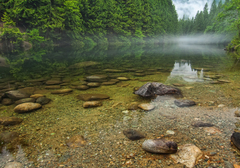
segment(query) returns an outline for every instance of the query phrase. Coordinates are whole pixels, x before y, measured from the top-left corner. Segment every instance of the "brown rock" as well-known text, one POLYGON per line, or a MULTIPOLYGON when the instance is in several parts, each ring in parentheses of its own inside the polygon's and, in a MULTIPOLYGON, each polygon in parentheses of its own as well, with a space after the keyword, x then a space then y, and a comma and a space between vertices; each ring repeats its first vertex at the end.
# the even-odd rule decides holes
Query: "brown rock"
POLYGON ((137 110, 138 108, 139 103, 137 102, 132 102, 128 107, 127 109, 130 110, 137 110))
POLYGON ((14 108, 14 112, 19 113, 23 113, 32 111, 38 109, 42 107, 42 105, 38 103, 24 103, 19 105, 18 105, 14 108))
POLYGON ((53 94, 60 94, 69 93, 73 91, 72 89, 61 89, 63 90, 58 90, 50 92, 53 94))
POLYGON ((30 97, 30 95, 22 92, 18 90, 14 90, 6 92, 7 97, 11 98, 9 99, 17 100, 30 97))
POLYGON ((53 79, 46 81, 46 85, 57 85, 62 83, 62 81, 58 80, 51 80, 53 79))
POLYGON ((71 86, 72 89, 85 90, 86 90, 90 88, 86 85, 81 85, 79 86, 71 86))
POLYGON ((66 141, 67 146, 72 147, 70 148, 75 148, 83 146, 86 144, 86 141, 82 135, 77 135, 70 138, 70 139, 66 141))
POLYGON ((184 144, 186 145, 179 146, 179 149, 177 153, 176 154, 172 154, 171 156, 175 161, 183 164, 190 168, 193 168, 197 160, 200 159, 202 155, 202 151, 196 146, 192 144, 184 144))
POLYGON ((90 82, 92 83, 88 83, 87 86, 92 87, 98 87, 102 84, 95 82, 90 82))
POLYGON ((13 100, 8 98, 4 98, 1 103, 4 105, 7 105, 5 106, 13 104, 15 102, 13 100))
POLYGON ((46 86, 45 89, 60 89, 62 87, 59 85, 54 85, 50 86, 46 86))
POLYGON ((149 111, 154 109, 155 107, 155 106, 148 103, 141 103, 143 104, 139 104, 138 107, 146 111, 149 111))
POLYGON ((23 120, 23 119, 15 117, 0 117, 0 124, 6 126, 11 125, 15 125, 20 124, 23 120))
POLYGON ((38 99, 40 97, 46 97, 42 94, 36 94, 29 96, 32 98, 38 99))
POLYGON ((10 143, 11 142, 20 136, 19 135, 19 134, 15 132, 3 132, 1 133, 0 134, 0 141, 2 141, 6 143, 10 143))
POLYGON ((21 99, 15 102, 16 105, 29 102, 35 102, 36 99, 34 98, 23 98, 25 99, 21 99))
POLYGON ((97 107, 102 106, 102 103, 99 101, 88 101, 84 103, 83 106, 85 108, 93 107, 97 107))
POLYGON ((76 97, 79 99, 85 101, 100 100, 111 98, 107 95, 103 94, 81 94, 76 97))

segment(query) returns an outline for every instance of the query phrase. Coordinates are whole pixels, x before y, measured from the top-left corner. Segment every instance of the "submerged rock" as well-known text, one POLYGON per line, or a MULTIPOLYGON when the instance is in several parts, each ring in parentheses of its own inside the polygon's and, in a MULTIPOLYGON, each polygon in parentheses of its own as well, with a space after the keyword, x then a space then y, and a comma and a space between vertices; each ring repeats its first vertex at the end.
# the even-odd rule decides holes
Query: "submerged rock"
POLYGON ((231 137, 231 140, 234 145, 240 150, 240 133, 238 132, 234 132, 231 137))
POLYGON ((176 154, 172 154, 171 157, 177 162, 181 163, 185 165, 189 168, 193 168, 197 160, 201 158, 202 154, 202 151, 196 146, 192 144, 186 144, 182 146, 179 146, 179 149, 177 153, 176 154))
POLYGON ((152 97, 158 95, 167 95, 165 94, 177 95, 182 96, 181 91, 177 88, 171 87, 173 86, 168 86, 161 83, 153 82, 152 83, 148 83, 139 88, 138 90, 133 93, 141 96, 144 97, 152 97))
POLYGON ((40 97, 46 97, 42 94, 36 94, 29 96, 32 98, 38 99, 40 97))
POLYGON ((67 146, 71 147, 72 148, 80 147, 85 145, 86 143, 86 141, 82 135, 77 135, 70 138, 70 139, 66 141, 67 146))
POLYGON ((92 87, 97 87, 101 86, 101 84, 96 82, 91 82, 87 84, 87 86, 92 87))
POLYGON ((47 82, 46 80, 46 85, 57 85, 63 83, 61 80, 48 80, 47 82))
POLYGON ((72 89, 61 89, 63 90, 58 90, 50 92, 53 94, 62 94, 69 93, 73 91, 72 89))
POLYGON ((97 107, 102 106, 102 103, 99 101, 88 101, 84 103, 83 106, 84 108, 97 107))
POLYGON ((38 103, 42 105, 48 104, 51 100, 51 99, 44 97, 39 97, 36 101, 36 103, 38 103))
POLYGON ((15 102, 16 105, 29 102, 35 102, 35 98, 23 98, 25 99, 21 99, 15 102))
POLYGON ((13 91, 9 91, 5 93, 7 97, 11 98, 9 99, 17 100, 26 98, 30 97, 30 95, 23 92, 21 92, 18 90, 11 90, 13 91))
POLYGON ((1 133, 0 134, 0 141, 2 141, 6 143, 10 143, 11 142, 20 136, 19 135, 17 132, 3 132, 1 133))
POLYGON ((149 111, 154 109, 156 107, 154 105, 147 103, 141 103, 143 104, 139 104, 138 107, 146 111, 149 111))
POLYGON ((86 85, 80 85, 78 86, 71 86, 72 89, 82 90, 86 90, 90 88, 86 85))
POLYGON ((101 100, 111 98, 107 95, 103 94, 81 94, 76 97, 79 99, 85 101, 97 100, 101 100))
POLYGON ((179 107, 187 107, 196 105, 197 104, 193 101, 189 100, 176 100, 174 101, 175 105, 177 105, 179 107))
POLYGON ((102 82, 106 81, 107 77, 106 75, 93 75, 91 76, 87 76, 86 79, 87 81, 92 82, 102 82))
POLYGON ((8 106, 8 105, 12 105, 14 102, 12 99, 8 98, 3 98, 1 102, 2 104, 8 106))
POLYGON ((14 108, 14 112, 19 113, 23 113, 32 111, 38 109, 42 107, 42 105, 38 103, 24 103, 19 105, 18 105, 14 108))
POLYGON ((205 123, 201 121, 195 121, 197 122, 193 122, 192 125, 192 126, 197 127, 213 127, 214 125, 210 123, 205 123))
POLYGON ((137 102, 133 102, 129 104, 127 108, 129 110, 137 110, 138 108, 139 103, 137 102))
POLYGON ((150 140, 145 140, 142 145, 142 148, 147 151, 153 153, 173 153, 177 152, 178 146, 174 141, 170 141, 165 139, 148 139, 150 140))
POLYGON ((123 133, 128 139, 133 140, 138 140, 146 137, 145 136, 145 135, 139 131, 131 129, 126 129, 128 130, 124 130, 123 133))
POLYGON ((0 124, 6 126, 11 125, 15 125, 20 124, 23 120, 23 119, 15 117, 0 117, 0 124))
POLYGON ((22 163, 14 161, 15 162, 10 162, 6 164, 4 168, 23 168, 24 167, 22 163))

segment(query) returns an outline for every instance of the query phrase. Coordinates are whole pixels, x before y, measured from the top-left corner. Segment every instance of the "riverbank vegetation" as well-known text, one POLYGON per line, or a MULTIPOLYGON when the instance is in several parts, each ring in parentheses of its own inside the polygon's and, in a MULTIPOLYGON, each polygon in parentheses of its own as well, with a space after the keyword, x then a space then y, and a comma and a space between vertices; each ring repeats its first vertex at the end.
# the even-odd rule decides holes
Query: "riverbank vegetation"
POLYGON ((63 45, 92 46, 99 44, 143 43, 147 40, 155 38, 152 42, 159 42, 155 37, 161 37, 161 43, 165 39, 167 35, 175 36, 180 35, 189 35, 210 33, 215 34, 224 34, 222 41, 228 42, 230 38, 236 35, 229 46, 229 49, 234 47, 239 46, 240 32, 239 10, 240 0, 232 0, 220 1, 214 0, 212 4, 206 4, 203 11, 198 11, 194 18, 189 18, 185 16, 179 20, 174 6, 171 0, 109 0, 106 2, 103 0, 53 0, 44 0, 40 1, 36 0, 0 0, 0 15, 1 19, 0 30, 1 49, 8 49, 12 51, 15 47, 30 43, 27 48, 33 45, 39 45, 40 43, 45 46, 51 44, 63 45))

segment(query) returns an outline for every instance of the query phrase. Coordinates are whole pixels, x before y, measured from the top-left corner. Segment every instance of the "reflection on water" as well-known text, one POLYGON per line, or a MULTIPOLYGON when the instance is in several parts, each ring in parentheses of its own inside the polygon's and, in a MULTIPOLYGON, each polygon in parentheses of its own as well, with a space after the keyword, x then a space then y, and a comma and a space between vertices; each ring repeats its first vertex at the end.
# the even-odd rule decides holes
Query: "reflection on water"
POLYGON ((198 82, 203 81, 203 70, 202 68, 198 74, 198 71, 192 68, 191 65, 190 61, 185 60, 181 60, 179 61, 175 61, 174 67, 170 74, 170 77, 169 75, 168 80, 170 80, 174 78, 179 78, 187 82, 198 82))
MULTIPOLYGON (((15 55, 5 55, 10 66, 0 70, 2 79, 0 81, 0 94, 4 100, 6 91, 19 89, 24 90, 31 94, 42 94, 47 98, 51 99, 50 103, 44 104, 42 108, 32 112, 20 114, 14 112, 15 104, 11 104, 0 105, 0 117, 8 117, 13 116, 23 119, 22 123, 12 126, 6 126, 0 125, 0 132, 16 132, 21 140, 6 145, 7 149, 15 152, 19 151, 15 158, 4 150, 0 156, 0 163, 5 164, 11 160, 24 163, 26 167, 133 167, 167 167, 171 165, 175 166, 174 162, 165 155, 153 155, 142 150, 141 145, 144 140, 136 141, 130 141, 121 133, 125 129, 131 128, 139 130, 147 134, 147 139, 153 139, 160 137, 172 139, 180 145, 191 143, 196 145, 211 159, 210 163, 205 157, 198 163, 199 167, 211 166, 216 167, 224 166, 223 160, 228 160, 233 163, 239 163, 229 143, 230 136, 235 127, 234 107, 238 107, 240 102, 240 95, 236 94, 240 87, 240 78, 227 70, 234 64, 234 60, 228 57, 225 52, 217 47, 211 46, 209 50, 200 45, 200 49, 208 52, 199 52, 196 46, 185 49, 178 45, 172 45, 154 46, 141 45, 137 46, 119 46, 103 47, 97 46, 92 49, 58 48, 51 50, 22 53, 15 55), (154 99, 145 99, 137 95, 133 94, 133 90, 152 81, 167 84, 172 84, 177 81, 185 85, 179 86, 185 98, 196 102, 198 106, 187 108, 180 108, 175 105, 173 97, 158 97, 154 99), (94 108, 83 108, 84 101, 76 98, 81 94, 107 94, 111 99, 101 100, 102 106, 94 108), (82 135, 87 141, 86 145, 79 148, 73 149, 66 145, 66 141, 77 135, 82 135), (216 131, 212 133, 205 129, 192 127, 191 122, 199 120, 213 124, 216 131), (133 111, 128 107, 133 103, 137 104, 150 102, 156 107, 153 111, 145 112, 136 106, 133 111), (206 75, 209 80, 231 81, 231 83, 213 84, 201 82, 206 75), (72 89, 72 92, 57 95, 51 93, 55 88, 72 89), (216 153, 214 157, 209 156, 210 152, 216 153), (91 78, 92 82, 86 79, 90 76, 96 76, 91 78), (89 88, 87 84, 98 84, 89 88), (169 131, 175 133, 169 135, 169 131)), ((9 103, 9 98, 5 102, 9 103)))

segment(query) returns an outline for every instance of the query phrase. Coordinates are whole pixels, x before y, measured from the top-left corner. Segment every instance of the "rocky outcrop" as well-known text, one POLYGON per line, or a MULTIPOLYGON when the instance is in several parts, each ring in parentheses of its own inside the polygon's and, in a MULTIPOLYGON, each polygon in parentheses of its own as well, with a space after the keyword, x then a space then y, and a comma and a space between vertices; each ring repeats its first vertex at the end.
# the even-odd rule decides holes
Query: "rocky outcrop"
POLYGON ((141 96, 144 97, 153 97, 157 95, 177 95, 182 96, 181 92, 178 88, 174 88, 174 87, 162 84, 163 83, 151 82, 153 83, 148 83, 139 88, 138 90, 133 93, 141 96))

